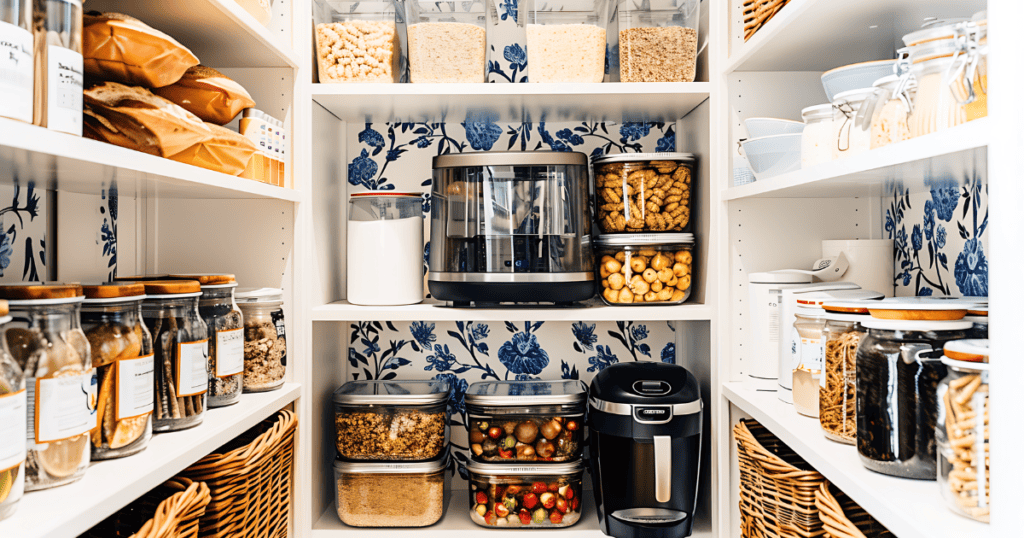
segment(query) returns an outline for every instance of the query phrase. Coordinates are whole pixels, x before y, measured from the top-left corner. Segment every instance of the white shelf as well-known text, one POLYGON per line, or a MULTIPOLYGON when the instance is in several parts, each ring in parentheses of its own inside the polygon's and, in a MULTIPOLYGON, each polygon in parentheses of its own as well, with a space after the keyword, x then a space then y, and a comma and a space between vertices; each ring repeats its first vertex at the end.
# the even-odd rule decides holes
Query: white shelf
POLYGON ((251 67, 285 67, 298 68, 300 61, 299 57, 284 40, 282 35, 277 35, 260 23, 234 0, 176 0, 172 2, 164 0, 88 0, 86 10, 111 11, 128 14, 173 37, 187 47, 206 65, 218 68, 251 67))
POLYGON ((376 320, 409 321, 427 320, 434 321, 612 321, 710 320, 712 316, 712 307, 696 304, 653 306, 622 306, 612 307, 593 301, 570 307, 542 306, 522 306, 491 308, 458 308, 447 306, 438 301, 429 299, 420 304, 404 306, 378 307, 357 306, 346 302, 337 302, 313 308, 313 321, 372 321, 376 320))
POLYGON ((987 148, 990 137, 990 118, 981 118, 953 128, 873 150, 863 154, 844 158, 726 190, 723 197, 727 200, 750 198, 834 198, 891 195, 893 186, 901 183, 915 193, 929 190, 924 178, 942 178, 963 179, 985 171, 987 163, 987 148))
POLYGON ((725 73, 737 71, 824 71, 841 66, 864 61, 893 58, 895 49, 902 46, 902 36, 919 28, 927 17, 947 18, 952 17, 968 18, 975 12, 986 9, 987 0, 903 0, 896 2, 889 0, 791 0, 748 41, 733 49, 726 62, 725 73))
POLYGON ((941 495, 937 482, 896 478, 867 470, 860 462, 856 447, 833 442, 824 437, 818 420, 797 414, 792 405, 781 402, 773 392, 756 392, 747 390, 738 382, 723 383, 723 393, 733 404, 765 426, 818 471, 900 538, 931 538, 940 536, 980 538, 993 535, 989 526, 955 514, 947 506, 941 495))
POLYGON ((460 123, 465 118, 480 121, 648 121, 673 122, 685 116, 709 96, 710 82, 688 83, 575 83, 499 84, 471 83, 435 84, 363 84, 357 83, 313 84, 312 94, 315 101, 342 120, 358 122, 409 121, 442 121, 446 118, 456 118, 460 123))
POLYGON ((178 432, 155 434, 146 450, 130 457, 93 463, 80 481, 65 486, 25 494, 12 518, 0 522, 0 537, 40 538, 77 536, 187 467, 297 399, 300 394, 300 384, 288 383, 276 391, 243 395, 240 402, 230 407, 208 410, 201 426, 178 432))
POLYGON ((98 141, 57 132, 9 119, 0 119, 0 184, 23 185, 33 181, 41 188, 97 195, 115 179, 122 196, 144 195, 177 198, 275 199, 298 202, 301 194, 296 191, 204 169, 98 141))

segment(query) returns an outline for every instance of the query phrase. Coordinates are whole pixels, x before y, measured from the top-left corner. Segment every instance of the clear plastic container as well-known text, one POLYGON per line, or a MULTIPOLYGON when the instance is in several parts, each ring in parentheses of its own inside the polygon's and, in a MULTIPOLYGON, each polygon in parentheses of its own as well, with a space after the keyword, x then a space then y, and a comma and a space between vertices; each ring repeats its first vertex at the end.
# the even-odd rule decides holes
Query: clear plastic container
POLYGON ((243 387, 245 393, 270 391, 280 388, 284 383, 287 361, 286 327, 283 306, 283 291, 275 288, 248 288, 236 290, 235 297, 242 312, 245 328, 243 387))
POLYGON ((405 0, 403 4, 405 8, 407 28, 407 49, 409 64, 409 83, 484 83, 486 76, 486 15, 483 2, 436 2, 421 0, 405 0))
POLYGON ((583 464, 581 459, 568 463, 526 466, 522 465, 488 464, 471 462, 466 466, 469 473, 470 517, 479 526, 535 529, 568 527, 578 523, 582 510, 583 464))
POLYGON ((4 53, 0 58, 0 93, 5 97, 0 104, 0 116, 18 120, 27 123, 33 122, 34 57, 34 41, 32 21, 33 2, 26 0, 0 0, 0 41, 5 42, 4 53))
POLYGON ((72 483, 83 477, 90 463, 90 432, 96 425, 93 403, 96 396, 96 384, 91 362, 90 345, 80 326, 80 309, 83 299, 81 286, 56 284, 0 285, 0 297, 7 299, 12 320, 6 327, 5 336, 8 349, 25 374, 26 398, 32 405, 28 407, 27 436, 27 453, 25 467, 25 492, 34 491, 72 483))
POLYGON ((693 285, 693 260, 694 236, 690 234, 631 234, 599 237, 595 243, 595 254, 600 264, 597 275, 602 299, 607 305, 648 305, 680 304, 689 299, 693 285))
MULTIPOLYGON (((27 414, 27 405, 24 374, 21 368, 9 353, 4 339, 0 341, 0 521, 13 514, 24 492, 25 473, 27 414)), ((11 318, 8 314, 8 303, 0 299, 0 332, 4 331, 11 318)))
POLYGON ((582 453, 586 405, 585 386, 578 380, 561 381, 504 381, 478 382, 471 385, 464 396, 468 416, 467 425, 471 453, 474 459, 485 462, 566 462, 578 459, 582 453))
POLYGON ((314 0, 315 36, 319 78, 320 83, 366 82, 385 83, 398 82, 401 76, 400 65, 401 50, 396 23, 396 3, 388 1, 329 0, 314 0))
POLYGON ((654 0, 650 1, 622 0, 618 6, 619 79, 623 82, 691 82, 695 81, 698 50, 698 23, 700 15, 700 0, 654 0))
POLYGON ((83 286, 85 296, 81 316, 83 329, 90 344, 93 366, 96 370, 98 390, 96 414, 99 418, 100 426, 91 432, 92 459, 99 460, 128 456, 140 452, 146 448, 152 435, 154 371, 154 355, 152 339, 141 318, 141 304, 145 297, 145 287, 139 283, 115 283, 83 286))
POLYGON ((850 312, 857 306, 853 303, 825 303, 825 325, 822 335, 824 347, 824 365, 819 387, 819 421, 825 437, 831 440, 846 444, 856 444, 856 354, 861 341, 866 334, 861 322, 870 317, 866 308, 859 312, 850 312), (840 311, 833 311, 837 307, 840 311))
POLYGON ((814 306, 798 305, 793 326, 792 383, 792 395, 794 407, 798 413, 814 418, 818 418, 819 406, 819 389, 824 357, 823 332, 825 325, 825 310, 814 306))
POLYGON ((209 388, 208 329, 198 310, 199 299, 202 294, 199 282, 191 280, 144 281, 147 297, 142 306, 143 319, 153 338, 155 384, 153 429, 157 432, 174 431, 190 428, 202 424, 207 406, 207 393, 209 388))
POLYGON ((595 192, 596 220, 602 234, 650 232, 689 232, 691 228, 692 193, 697 189, 694 177, 696 169, 696 157, 691 153, 624 153, 600 157, 593 160, 595 192))
POLYGON ((833 159, 834 134, 833 123, 833 108, 831 104, 824 104, 805 108, 802 112, 802 117, 806 125, 802 133, 801 146, 801 168, 807 168, 833 159))
POLYGON ((450 498, 451 476, 448 454, 446 450, 439 458, 427 462, 411 463, 371 463, 335 461, 334 470, 337 512, 340 520, 347 525, 355 527, 424 527, 434 524, 444 516, 450 498))
POLYGON ((909 124, 913 101, 916 94, 917 85, 915 80, 909 76, 903 81, 899 75, 891 75, 878 80, 874 83, 875 92, 870 99, 871 103, 870 149, 874 149, 910 139, 911 134, 909 124))
POLYGON ((990 511, 989 390, 989 341, 984 340, 961 340, 947 343, 944 348, 945 355, 941 360, 950 373, 938 387, 939 413, 935 434, 938 447, 938 480, 943 496, 952 510, 960 514, 985 523, 989 522, 990 511))
POLYGON ((837 159, 860 154, 870 150, 871 138, 871 118, 867 116, 867 112, 861 112, 866 100, 874 93, 874 88, 866 88, 847 91, 836 95, 833 103, 833 136, 832 143, 833 159, 837 159))
POLYGON ((81 136, 82 129, 84 77, 83 42, 83 9, 81 0, 34 0, 33 26, 35 57, 35 94, 33 123, 58 131, 81 136))
POLYGON ((424 300, 423 279, 423 197, 418 193, 372 191, 350 195, 347 229, 347 300, 353 304, 367 306, 390 306, 416 304, 424 300), (372 263, 367 258, 367 253, 374 253, 372 263))
POLYGON ((616 5, 613 0, 529 0, 526 29, 529 72, 529 81, 537 83, 582 82, 596 83, 604 81, 608 19, 616 5))
POLYGON ((336 446, 339 456, 348 460, 421 461, 437 458, 448 444, 448 415, 447 406, 451 387, 447 381, 432 380, 428 381, 349 381, 334 392, 333 401, 335 420, 336 446))

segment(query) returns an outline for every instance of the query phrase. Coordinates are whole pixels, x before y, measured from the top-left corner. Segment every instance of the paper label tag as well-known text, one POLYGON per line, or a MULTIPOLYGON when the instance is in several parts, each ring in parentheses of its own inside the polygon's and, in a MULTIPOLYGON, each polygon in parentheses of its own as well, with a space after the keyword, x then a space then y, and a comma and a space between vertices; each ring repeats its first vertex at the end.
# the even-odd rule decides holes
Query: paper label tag
POLYGON ((217 341, 216 376, 220 378, 232 376, 242 373, 244 368, 244 334, 242 328, 229 330, 217 331, 217 341))
POLYGON ((822 354, 821 339, 804 338, 800 338, 799 364, 798 369, 806 371, 816 372, 821 370, 822 366, 822 354))
POLYGON ((42 444, 63 440, 89 432, 97 426, 97 420, 94 414, 96 409, 97 390, 94 370, 86 374, 43 379, 34 379, 35 390, 34 399, 35 410, 34 417, 34 433, 35 443, 42 444))
POLYGON ((51 45, 47 51, 48 76, 47 83, 47 125, 49 129, 82 136, 83 101, 84 80, 83 75, 83 58, 81 54, 63 47, 51 45))
POLYGON ((115 418, 119 421, 125 419, 144 415, 152 412, 154 404, 154 356, 152 354, 132 359, 123 359, 116 362, 116 383, 117 387, 116 396, 115 418))
POLYGON ((207 340, 178 344, 178 361, 176 365, 177 395, 181 397, 202 394, 207 392, 209 379, 208 362, 208 345, 207 340))
POLYGON ((10 469, 24 462, 26 455, 26 441, 27 391, 23 389, 17 392, 0 395, 0 471, 10 469))
POLYGON ((34 77, 33 37, 31 32, 16 25, 0 21, 0 95, 5 96, 0 102, 0 116, 12 118, 29 123, 33 121, 33 99, 34 77))

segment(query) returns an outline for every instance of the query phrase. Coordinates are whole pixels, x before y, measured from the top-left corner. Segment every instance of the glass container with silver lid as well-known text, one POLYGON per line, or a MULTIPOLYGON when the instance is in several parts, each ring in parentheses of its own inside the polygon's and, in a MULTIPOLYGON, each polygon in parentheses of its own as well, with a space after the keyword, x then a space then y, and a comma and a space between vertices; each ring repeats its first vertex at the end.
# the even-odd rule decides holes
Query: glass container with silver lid
POLYGON ((349 381, 335 391, 333 396, 338 455, 350 460, 420 461, 433 459, 439 456, 448 443, 448 416, 447 407, 451 386, 446 380, 413 381, 349 381))
POLYGON ((582 482, 584 466, 580 459, 567 463, 539 465, 489 464, 472 461, 466 466, 469 474, 470 514, 472 521, 478 525, 488 527, 504 527, 530 529, 568 527, 578 522, 581 514, 582 482))
POLYGON ((467 425, 470 448, 475 460, 487 462, 547 461, 552 462, 565 462, 578 459, 582 452, 582 429, 585 424, 586 390, 582 382, 575 380, 557 381, 510 381, 480 382, 472 384, 466 392, 465 401, 468 416, 467 425))
POLYGON ((446 450, 439 458, 424 462, 377 463, 334 461, 334 475, 336 487, 336 503, 339 519, 347 525, 358 527, 424 527, 434 524, 443 517, 450 497, 451 477, 448 452, 446 450))

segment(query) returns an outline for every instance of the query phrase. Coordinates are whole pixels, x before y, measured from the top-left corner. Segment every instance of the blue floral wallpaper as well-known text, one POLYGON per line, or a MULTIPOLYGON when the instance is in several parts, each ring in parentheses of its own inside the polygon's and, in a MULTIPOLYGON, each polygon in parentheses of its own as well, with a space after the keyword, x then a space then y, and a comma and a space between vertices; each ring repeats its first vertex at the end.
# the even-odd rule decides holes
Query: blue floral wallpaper
POLYGON ((26 185, 4 186, 0 188, 0 199, 10 200, 5 207, 0 208, 0 282, 38 281, 48 278, 46 250, 47 246, 46 229, 47 217, 45 213, 47 191, 37 190, 34 183, 30 182, 26 185))

